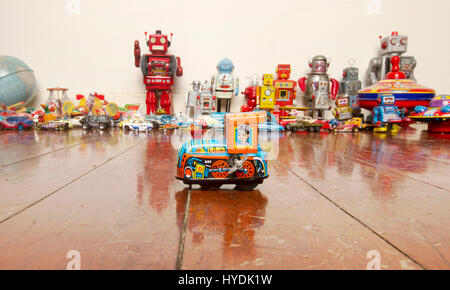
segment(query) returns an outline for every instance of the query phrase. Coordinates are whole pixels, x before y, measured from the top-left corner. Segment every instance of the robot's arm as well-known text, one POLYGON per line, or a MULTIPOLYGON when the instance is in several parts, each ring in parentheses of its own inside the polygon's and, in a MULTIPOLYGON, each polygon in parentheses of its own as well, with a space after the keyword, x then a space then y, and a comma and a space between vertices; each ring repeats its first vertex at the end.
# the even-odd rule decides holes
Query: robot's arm
POLYGON ((134 49, 135 65, 136 67, 140 67, 141 52, 139 42, 137 39, 134 44, 134 49))
POLYGON ((177 63, 176 77, 177 76, 182 76, 183 74, 183 69, 181 65, 181 61, 180 57, 176 57, 177 63))
POLYGON ((417 62, 415 58, 413 60, 413 64, 412 62, 411 67, 410 76, 413 81, 416 82, 416 80, 414 76, 414 70, 417 64, 417 62))
POLYGON ((239 94, 239 79, 237 76, 234 81, 235 87, 235 96, 238 96, 239 94))
POLYGON ((332 100, 336 100, 335 99, 339 91, 339 82, 335 79, 331 78, 330 80, 331 84, 331 93, 330 91, 332 99, 332 100))
POLYGON ((381 65, 381 59, 379 58, 372 58, 370 62, 368 70, 368 74, 367 81, 368 85, 371 85, 377 82, 378 82, 378 80, 377 73, 381 65))
POLYGON ((378 108, 375 108, 373 111, 373 124, 377 126, 381 126, 381 123, 380 118, 381 120, 380 112, 378 108))
POLYGON ((335 118, 338 119, 339 113, 336 108, 333 108, 332 113, 335 118))
POLYGON ((186 106, 190 105, 189 104, 189 97, 190 91, 187 91, 186 93, 185 102, 186 106))
POLYGON ((304 93, 306 89, 306 77, 303 77, 299 79, 298 82, 300 88, 304 93))

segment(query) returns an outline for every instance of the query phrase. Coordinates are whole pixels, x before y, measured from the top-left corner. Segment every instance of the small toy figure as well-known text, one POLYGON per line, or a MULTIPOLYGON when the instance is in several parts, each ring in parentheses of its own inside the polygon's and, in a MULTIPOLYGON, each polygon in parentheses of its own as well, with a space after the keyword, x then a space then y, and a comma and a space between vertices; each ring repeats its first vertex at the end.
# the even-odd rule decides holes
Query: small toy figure
POLYGON ((349 98, 343 95, 339 95, 336 99, 335 103, 336 107, 332 110, 332 112, 336 120, 343 121, 348 120, 352 118, 352 109, 349 104, 349 98))
POLYGON ((412 112, 408 117, 414 120, 428 123, 428 132, 433 133, 450 133, 450 95, 439 95, 431 100, 428 107, 422 106, 416 106, 412 112))
POLYGON ((216 112, 218 107, 216 95, 213 95, 213 89, 211 85, 208 81, 204 81, 199 95, 198 98, 198 109, 199 115, 214 113, 216 112))
POLYGON ((414 69, 416 66, 416 61, 414 57, 401 55, 407 52, 408 36, 404 35, 399 35, 397 31, 394 31, 390 36, 383 38, 380 35, 381 55, 372 59, 369 64, 367 80, 366 81, 368 86, 370 86, 381 80, 385 79, 386 74, 391 71, 391 58, 394 56, 400 56, 400 71, 406 74, 406 79, 410 79, 416 82, 414 75, 414 69))
POLYGON ((198 184, 205 189, 216 189, 225 184, 236 184, 237 189, 242 190, 252 190, 266 178, 268 177, 267 166, 267 154, 258 144, 258 124, 266 121, 267 112, 261 112, 241 113, 230 113, 225 115, 225 134, 226 138, 225 142, 217 140, 201 140, 197 139, 184 143, 178 154, 177 173, 176 178, 189 185, 198 184))
POLYGON ((226 112, 230 112, 231 104, 231 100, 233 96, 237 96, 239 92, 239 78, 233 76, 233 72, 235 67, 231 60, 224 58, 218 63, 217 68, 217 74, 211 78, 211 82, 213 89, 213 93, 217 100, 217 112, 221 112, 222 100, 225 100, 226 104, 226 112))
POLYGON ((293 107, 293 102, 296 97, 296 93, 295 89, 296 85, 296 82, 292 80, 289 80, 291 72, 291 66, 288 64, 279 64, 276 69, 277 77, 273 82, 273 86, 275 87, 275 104, 280 106, 281 110, 284 107, 293 107))
POLYGON ((167 53, 172 41, 172 32, 170 35, 170 41, 167 35, 163 35, 160 30, 156 30, 155 34, 151 34, 147 40, 147 32, 145 32, 145 36, 146 42, 150 50, 151 54, 145 54, 141 56, 139 41, 135 40, 134 47, 135 67, 141 67, 143 77, 143 81, 146 86, 147 94, 146 102, 147 108, 147 114, 154 114, 158 110, 163 111, 167 114, 170 114, 171 108, 171 96, 172 86, 174 82, 174 76, 183 76, 183 70, 181 66, 181 61, 180 57, 176 57, 167 53))
POLYGON ((325 56, 317 55, 308 63, 311 68, 311 72, 305 77, 299 79, 298 82, 301 89, 305 93, 304 97, 312 118, 319 119, 325 119, 325 111, 331 109, 330 99, 334 100, 339 90, 339 85, 338 81, 328 76, 327 71, 329 64, 325 56))
MULTIPOLYGON (((358 96, 357 92, 362 89, 362 84, 358 77, 359 73, 359 69, 355 67, 351 66, 344 69, 343 73, 343 77, 339 87, 340 94, 344 95, 344 96, 348 97, 349 102, 349 106, 351 107, 354 117, 361 117, 361 110, 359 106, 358 96)), ((349 61, 350 65, 354 64, 354 61, 349 61)))
POLYGON ((246 101, 246 105, 241 106, 241 111, 244 112, 249 112, 253 111, 256 107, 258 102, 257 99, 258 95, 258 91, 260 87, 260 83, 258 79, 258 75, 255 74, 250 80, 248 85, 244 91, 243 93, 245 97, 246 101))
POLYGON ((201 82, 197 80, 196 80, 192 82, 192 90, 186 92, 186 116, 193 118, 198 114, 197 111, 200 92, 201 86, 201 82))
POLYGON ((399 128, 396 124, 400 123, 402 119, 401 117, 401 113, 398 108, 395 104, 395 96, 392 94, 379 94, 377 101, 378 101, 378 106, 375 107, 372 112, 373 114, 373 124, 375 125, 374 132, 383 133, 389 130, 393 133, 398 132, 399 128))
POLYGON ((274 107, 276 103, 276 99, 274 83, 273 75, 271 74, 264 74, 262 80, 263 78, 263 85, 259 87, 258 91, 259 101, 259 105, 260 109, 270 109, 270 110, 274 109, 274 107))

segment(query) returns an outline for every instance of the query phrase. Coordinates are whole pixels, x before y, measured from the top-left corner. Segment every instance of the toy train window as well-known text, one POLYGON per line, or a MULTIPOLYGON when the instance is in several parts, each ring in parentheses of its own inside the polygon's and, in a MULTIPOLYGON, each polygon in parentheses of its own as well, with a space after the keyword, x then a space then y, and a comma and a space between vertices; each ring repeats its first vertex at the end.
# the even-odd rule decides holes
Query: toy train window
POLYGON ((262 111, 261 112, 243 113, 231 113, 226 115, 226 129, 227 147, 228 153, 234 154, 235 153, 239 153, 243 154, 248 153, 256 153, 258 150, 258 123, 262 123, 266 121, 267 112, 262 111))

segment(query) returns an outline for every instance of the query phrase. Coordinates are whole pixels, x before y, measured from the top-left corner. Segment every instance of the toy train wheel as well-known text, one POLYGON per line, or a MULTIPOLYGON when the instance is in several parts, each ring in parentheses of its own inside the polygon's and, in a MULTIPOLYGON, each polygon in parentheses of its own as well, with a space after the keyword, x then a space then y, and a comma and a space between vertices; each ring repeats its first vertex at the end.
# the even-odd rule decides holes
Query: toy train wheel
POLYGON ((250 178, 254 176, 255 172, 255 168, 253 164, 249 161, 245 161, 243 164, 242 168, 240 170, 236 171, 236 176, 240 178, 250 178))
POLYGON ((191 178, 193 174, 193 170, 189 167, 187 167, 186 169, 185 167, 184 173, 184 177, 189 178, 191 178))
POLYGON ((250 191, 254 189, 258 186, 259 183, 257 182, 250 182, 252 183, 247 183, 237 184, 236 187, 238 190, 246 191, 250 191))
POLYGON ((293 132, 297 132, 298 131, 298 127, 296 126, 292 126, 291 132, 292 131, 293 132))
POLYGON ((18 128, 17 126, 18 130, 23 130, 24 129, 24 125, 22 123, 18 124, 18 128))
POLYGON ((314 128, 315 130, 313 131, 317 132, 320 132, 321 128, 321 127, 318 126, 314 128))
POLYGON ((3 124, 0 124, 0 130, 4 130, 5 128, 3 124))
POLYGON ((37 125, 36 123, 36 129, 40 129, 38 130, 42 129, 42 125, 38 123, 37 125))
POLYGON ((212 169, 217 170, 219 169, 219 171, 215 171, 211 172, 212 176, 215 178, 226 178, 228 175, 228 170, 226 170, 224 169, 229 169, 229 167, 228 163, 222 160, 217 160, 219 161, 214 162, 212 166, 212 169), (221 169, 223 170, 220 170, 221 169))
POLYGON ((291 131, 291 125, 290 124, 286 124, 285 129, 287 131, 291 131))
POLYGON ((356 133, 360 130, 356 127, 353 127, 352 132, 354 133, 356 133))

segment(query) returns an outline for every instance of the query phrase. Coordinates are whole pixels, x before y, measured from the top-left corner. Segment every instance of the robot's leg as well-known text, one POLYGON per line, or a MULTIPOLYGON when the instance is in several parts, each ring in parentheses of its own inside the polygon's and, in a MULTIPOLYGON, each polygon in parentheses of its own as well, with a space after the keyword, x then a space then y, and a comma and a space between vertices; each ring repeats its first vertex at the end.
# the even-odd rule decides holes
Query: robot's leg
POLYGON ((226 101, 226 112, 230 112, 231 106, 231 101, 232 100, 228 99, 226 101))
POLYGON ((166 114, 170 114, 171 101, 170 100, 170 95, 168 91, 162 91, 161 94, 161 99, 160 103, 161 107, 165 110, 166 114))
POLYGON ((221 100, 219 97, 217 100, 217 112, 221 112, 221 104, 222 106, 221 100))
POLYGON ((155 91, 149 90, 147 92, 146 104, 147 106, 147 114, 154 114, 156 111, 156 96, 155 91))

